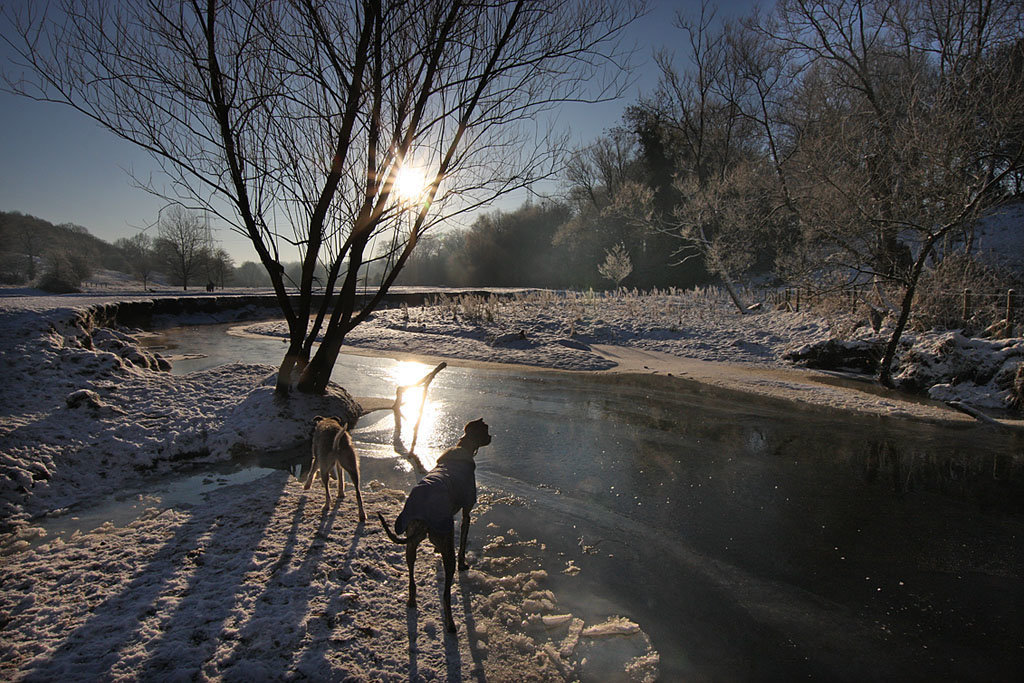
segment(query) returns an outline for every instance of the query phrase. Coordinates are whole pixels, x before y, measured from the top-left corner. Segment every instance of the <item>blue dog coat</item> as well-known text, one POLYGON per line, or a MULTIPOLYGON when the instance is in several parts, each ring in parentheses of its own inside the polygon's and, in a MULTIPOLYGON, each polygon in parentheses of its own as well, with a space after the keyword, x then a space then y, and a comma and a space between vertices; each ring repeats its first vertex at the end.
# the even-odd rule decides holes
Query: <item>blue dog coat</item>
POLYGON ((470 510, 476 503, 475 462, 471 459, 445 459, 450 451, 440 458, 437 466, 421 479, 411 490, 401 513, 396 520, 395 527, 397 533, 404 533, 410 522, 416 520, 425 521, 430 532, 442 534, 454 534, 454 513, 461 509, 470 510))

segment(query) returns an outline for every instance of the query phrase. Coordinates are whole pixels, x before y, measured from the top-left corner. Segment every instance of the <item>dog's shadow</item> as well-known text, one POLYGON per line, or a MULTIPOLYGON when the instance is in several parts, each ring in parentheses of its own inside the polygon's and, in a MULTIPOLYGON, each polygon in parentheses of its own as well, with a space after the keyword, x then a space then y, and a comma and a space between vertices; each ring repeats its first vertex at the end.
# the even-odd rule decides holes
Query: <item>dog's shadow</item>
POLYGON ((487 682, 484 663, 484 656, 477 645, 478 641, 476 637, 475 619, 472 610, 471 595, 470 590, 464 580, 467 572, 460 572, 458 584, 462 604, 464 621, 468 646, 475 667, 477 680, 483 683, 487 682))
POLYGON ((462 679, 462 667, 461 654, 459 650, 459 642, 458 633, 451 633, 445 632, 445 643, 446 661, 448 673, 447 680, 450 683, 461 683, 462 679))
MULTIPOLYGON (((444 642, 447 673, 446 680, 450 683, 459 683, 463 682, 462 669, 462 659, 459 647, 459 633, 450 633, 444 630, 444 642)), ((419 635, 418 622, 419 610, 415 608, 407 608, 407 625, 409 664, 409 672, 408 677, 410 681, 419 679, 418 658, 419 649, 418 640, 419 635)), ((474 632, 471 623, 471 619, 466 619, 467 636, 471 645, 471 651, 475 648, 470 637, 474 632)), ((477 662, 480 673, 479 680, 486 682, 486 678, 483 674, 482 662, 475 654, 473 659, 477 662)), ((443 586, 438 592, 438 599, 443 601, 443 586)))
POLYGON ((409 681, 418 679, 419 675, 418 668, 418 617, 417 610, 411 608, 407 608, 407 627, 408 641, 409 663, 409 681))

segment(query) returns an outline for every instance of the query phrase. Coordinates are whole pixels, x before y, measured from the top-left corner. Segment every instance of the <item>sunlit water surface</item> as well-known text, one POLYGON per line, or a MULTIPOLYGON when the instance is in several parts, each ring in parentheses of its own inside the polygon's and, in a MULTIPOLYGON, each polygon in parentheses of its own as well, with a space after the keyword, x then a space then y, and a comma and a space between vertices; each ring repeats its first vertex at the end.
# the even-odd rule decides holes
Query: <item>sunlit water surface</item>
MULTIPOLYGON (((511 495, 475 523, 474 539, 485 533, 540 541, 536 548, 562 609, 594 621, 621 614, 641 624, 660 653, 663 680, 922 679, 1012 680, 1024 669, 1024 542, 1024 440, 981 426, 939 428, 896 419, 862 418, 711 389, 672 378, 573 374, 450 366, 436 377, 425 401, 417 451, 429 464, 457 438, 465 421, 484 416, 495 438, 478 456, 478 482, 488 491, 511 495)), ((170 329, 149 341, 167 355, 190 356, 176 361, 174 372, 185 373, 233 361, 278 363, 285 347, 280 340, 229 336, 227 325, 170 329)), ((292 452, 177 477, 153 493, 164 505, 187 504, 220 487, 265 475, 270 467, 288 468, 299 477, 308 460, 308 445, 292 452)), ((395 387, 423 378, 433 365, 343 354, 333 376, 356 397, 394 397, 395 387)), ((365 478, 408 489, 417 476, 395 451, 390 411, 366 416, 354 432, 365 478)), ((131 515, 149 502, 122 496, 79 514, 79 519, 103 521, 131 515)), ((408 446, 420 399, 410 394, 402 440, 408 446)))

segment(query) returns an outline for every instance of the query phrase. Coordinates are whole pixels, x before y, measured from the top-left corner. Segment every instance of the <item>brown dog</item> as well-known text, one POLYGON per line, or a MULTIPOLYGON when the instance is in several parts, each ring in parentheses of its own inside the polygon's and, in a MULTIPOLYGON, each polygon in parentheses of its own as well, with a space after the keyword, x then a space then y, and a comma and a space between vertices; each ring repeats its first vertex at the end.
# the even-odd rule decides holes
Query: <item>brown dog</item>
POLYGON ((326 500, 322 511, 326 512, 330 507, 329 480, 333 471, 338 479, 337 501, 344 499, 345 487, 343 470, 349 474, 354 486, 358 505, 360 522, 365 522, 365 516, 359 483, 359 461, 344 422, 337 418, 317 416, 312 420, 315 426, 312 441, 312 459, 309 472, 304 489, 309 490, 315 476, 319 474, 324 487, 326 500))
POLYGON ((441 554, 445 574, 444 613, 448 633, 456 631, 451 609, 451 590, 456 564, 454 544, 454 515, 461 509, 462 519, 458 557, 458 571, 468 570, 465 556, 471 510, 476 501, 475 464, 474 460, 477 450, 491 442, 488 426, 481 418, 466 425, 462 436, 455 447, 445 452, 439 459, 437 465, 411 490, 401 513, 396 520, 395 528, 398 533, 407 532, 406 538, 402 538, 393 533, 382 515, 378 515, 386 533, 393 542, 405 545, 409 577, 408 607, 416 609, 416 592, 414 568, 418 546, 425 539, 429 539, 435 550, 441 554))

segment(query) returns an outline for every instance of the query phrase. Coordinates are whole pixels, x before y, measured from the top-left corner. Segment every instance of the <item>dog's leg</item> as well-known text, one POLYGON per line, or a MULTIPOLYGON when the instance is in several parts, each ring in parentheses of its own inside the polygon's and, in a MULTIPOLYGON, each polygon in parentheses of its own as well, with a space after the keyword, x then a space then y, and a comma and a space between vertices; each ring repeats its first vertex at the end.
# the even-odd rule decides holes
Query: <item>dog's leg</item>
POLYGON ((441 550, 445 584, 443 597, 444 615, 446 623, 446 628, 449 633, 455 633, 457 630, 452 615, 451 596, 451 592, 456 566, 456 561, 454 543, 454 534, 445 534, 442 539, 437 539, 441 541, 441 550))
POLYGON ((458 556, 458 571, 467 571, 470 567, 466 561, 466 549, 468 537, 468 533, 470 522, 470 514, 467 509, 463 509, 462 520, 460 531, 460 544, 458 556))
POLYGON ((344 469, 340 463, 336 463, 334 467, 335 472, 338 478, 337 495, 338 501, 344 500, 345 492, 344 469))
POLYGON ((311 486, 317 471, 316 464, 317 466, 317 460, 314 452, 310 465, 308 474, 304 486, 304 490, 308 490, 311 486))
POLYGON ((325 513, 330 510, 331 500, 329 490, 330 470, 326 471, 326 472, 320 469, 320 476, 325 492, 325 503, 322 511, 325 513))
POLYGON ((366 518, 363 506, 360 487, 360 478, 358 466, 349 472, 352 479, 352 482, 355 489, 355 494, 359 511, 359 522, 365 522, 366 518))
POLYGON ((414 534, 411 529, 408 534, 408 541, 406 547, 406 558, 409 576, 409 593, 407 606, 412 609, 416 609, 417 605, 414 569, 419 542, 423 539, 418 534, 414 534))

